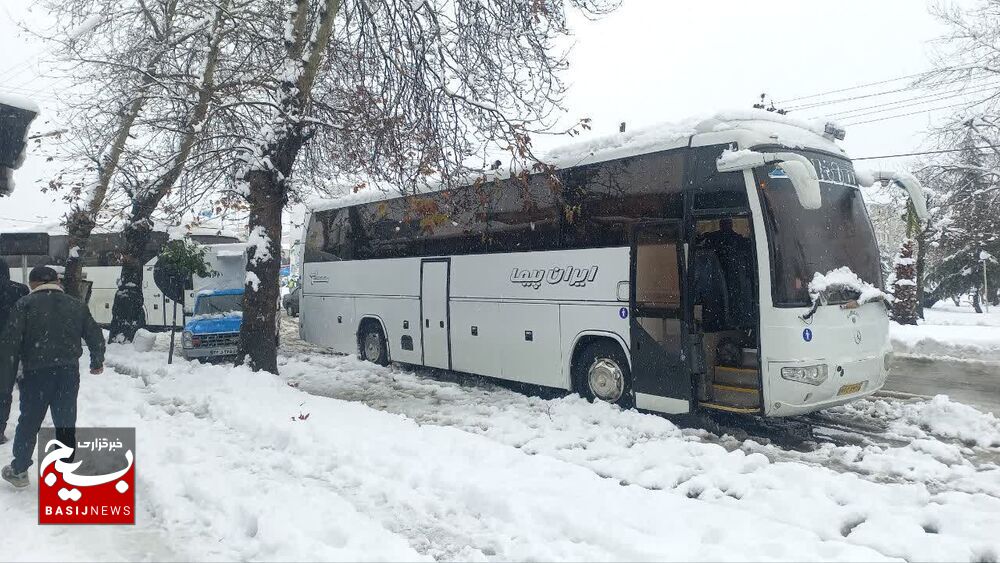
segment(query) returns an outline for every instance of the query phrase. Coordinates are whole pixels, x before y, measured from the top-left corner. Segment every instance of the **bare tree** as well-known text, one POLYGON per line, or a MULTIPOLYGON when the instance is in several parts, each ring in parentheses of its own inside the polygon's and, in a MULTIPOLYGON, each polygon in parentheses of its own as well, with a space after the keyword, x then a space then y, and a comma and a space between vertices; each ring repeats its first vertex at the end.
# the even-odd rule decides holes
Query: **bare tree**
MULTIPOLYGON (((206 122, 217 88, 216 73, 221 51, 228 32, 230 0, 220 0, 216 3, 190 7, 189 19, 200 17, 208 24, 203 32, 193 36, 189 55, 172 58, 164 73, 171 78, 161 78, 158 90, 162 107, 157 110, 169 114, 150 127, 165 136, 150 158, 138 159, 145 166, 133 176, 138 180, 123 187, 130 202, 128 217, 123 229, 123 262, 118 291, 115 296, 110 336, 112 340, 132 340, 136 331, 145 324, 142 290, 144 265, 141 259, 150 240, 153 228, 153 214, 184 173, 189 162, 195 154, 200 144, 212 146, 204 140, 210 129, 206 122), (203 53, 198 44, 201 39, 207 45, 203 53)), ((170 33, 171 18, 163 17, 161 34, 170 33)), ((163 15, 168 14, 170 6, 164 6, 163 15)), ((150 14, 150 21, 157 21, 156 16, 150 14)), ((166 4, 178 5, 175 0, 166 4)))
POLYGON ((190 37, 188 30, 172 37, 165 34, 178 15, 177 0, 163 0, 159 22, 145 1, 107 0, 63 0, 47 2, 46 7, 55 14, 56 25, 42 36, 55 45, 57 55, 66 76, 73 81, 71 89, 84 90, 84 95, 72 100, 67 107, 72 134, 77 137, 75 157, 91 160, 89 166, 69 166, 54 187, 60 184, 70 187, 69 196, 78 195, 65 218, 70 250, 66 265, 66 286, 69 293, 78 294, 82 266, 90 236, 115 186, 115 180, 144 110, 153 96, 161 65, 165 59, 190 37))
POLYGON ((257 0, 103 0, 96 5, 82 0, 68 0, 50 6, 66 23, 61 27, 88 26, 88 41, 77 40, 78 33, 58 29, 51 36, 71 38, 62 42, 59 59, 67 75, 78 80, 87 94, 69 105, 76 155, 61 155, 67 164, 90 159, 91 166, 68 166, 53 187, 64 187, 74 206, 67 218, 72 250, 67 269, 71 287, 76 287, 89 236, 102 213, 113 216, 123 235, 122 270, 114 304, 111 339, 128 341, 145 322, 141 286, 155 214, 176 220, 184 212, 212 197, 218 188, 232 183, 231 149, 249 135, 238 130, 247 120, 240 104, 232 104, 249 85, 258 86, 248 69, 263 69, 269 81, 275 72, 263 65, 246 65, 247 53, 237 50, 241 43, 229 40, 237 28, 254 34, 257 0), (110 129, 115 134, 96 143, 93 138, 110 129))
POLYGON ((299 189, 291 178, 305 166, 321 160, 324 171, 361 173, 388 181, 403 193, 412 193, 430 178, 446 186, 470 178, 469 159, 490 147, 510 153, 516 159, 532 159, 531 136, 552 130, 565 88, 558 75, 566 66, 565 50, 558 47, 568 32, 567 9, 578 9, 591 16, 616 8, 614 0, 536 0, 529 2, 491 0, 293 0, 279 29, 271 30, 270 45, 278 38, 280 47, 263 50, 281 55, 284 70, 276 87, 265 91, 253 101, 271 106, 260 135, 250 140, 243 155, 246 165, 244 189, 249 206, 251 235, 241 347, 253 368, 276 372, 275 321, 277 311, 282 209, 299 189))

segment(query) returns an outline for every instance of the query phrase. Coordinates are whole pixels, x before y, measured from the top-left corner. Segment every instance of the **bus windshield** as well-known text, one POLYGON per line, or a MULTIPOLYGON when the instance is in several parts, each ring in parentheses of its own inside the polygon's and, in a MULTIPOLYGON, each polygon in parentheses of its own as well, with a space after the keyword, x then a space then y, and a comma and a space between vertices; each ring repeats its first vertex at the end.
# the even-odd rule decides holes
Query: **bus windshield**
MULTIPOLYGON (((770 166, 755 171, 770 248, 772 276, 772 297, 776 306, 808 306, 812 303, 807 288, 816 273, 824 274, 845 265, 866 282, 882 288, 882 280, 878 250, 874 234, 850 161, 816 153, 802 153, 814 163, 820 180, 822 206, 814 211, 803 208, 790 181, 778 167, 770 166)), ((831 297, 832 302, 843 302, 858 296, 845 294, 831 297)))
POLYGON ((243 294, 217 294, 213 295, 203 295, 198 298, 195 310, 195 315, 208 315, 219 314, 242 311, 243 298, 243 294))

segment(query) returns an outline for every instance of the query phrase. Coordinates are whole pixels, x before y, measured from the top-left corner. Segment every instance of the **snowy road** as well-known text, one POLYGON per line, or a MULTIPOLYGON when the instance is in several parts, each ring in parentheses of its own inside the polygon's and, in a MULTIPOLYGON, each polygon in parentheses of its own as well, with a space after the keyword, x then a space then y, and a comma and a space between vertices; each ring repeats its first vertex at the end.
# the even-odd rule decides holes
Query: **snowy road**
MULTIPOLYGON (((1000 555, 1000 421, 942 397, 931 401, 868 401, 823 415, 833 422, 865 424, 880 431, 857 446, 822 442, 807 448, 785 449, 762 438, 721 436, 696 428, 680 428, 664 418, 587 403, 575 397, 542 398, 521 394, 483 380, 371 366, 353 358, 321 354, 285 333, 282 379, 238 368, 180 363, 167 368, 162 351, 144 354, 113 345, 106 377, 85 377, 81 393, 81 424, 136 426, 138 439, 138 525, 134 527, 58 528, 35 525, 34 487, 24 492, 0 491, 5 540, 4 559, 35 560, 218 559, 677 560, 873 560, 882 559, 991 561, 1000 555)), ((9 448, 2 449, 0 463, 9 460, 9 448)))
POLYGON ((959 361, 951 359, 920 357, 896 357, 885 390, 928 396, 947 394, 952 398, 974 406, 983 411, 1000 416, 1000 362, 968 361, 959 361))

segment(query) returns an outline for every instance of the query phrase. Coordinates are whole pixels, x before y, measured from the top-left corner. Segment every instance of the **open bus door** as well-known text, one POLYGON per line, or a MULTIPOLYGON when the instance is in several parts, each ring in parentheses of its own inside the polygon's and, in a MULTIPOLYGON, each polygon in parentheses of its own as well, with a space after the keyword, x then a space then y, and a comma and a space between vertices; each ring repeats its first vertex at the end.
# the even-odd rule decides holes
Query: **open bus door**
POLYGON ((687 324, 684 319, 683 292, 686 279, 680 221, 658 221, 638 224, 633 231, 631 254, 630 326, 633 384, 637 408, 675 414, 689 412, 691 408, 692 386, 684 345, 687 340, 687 324))

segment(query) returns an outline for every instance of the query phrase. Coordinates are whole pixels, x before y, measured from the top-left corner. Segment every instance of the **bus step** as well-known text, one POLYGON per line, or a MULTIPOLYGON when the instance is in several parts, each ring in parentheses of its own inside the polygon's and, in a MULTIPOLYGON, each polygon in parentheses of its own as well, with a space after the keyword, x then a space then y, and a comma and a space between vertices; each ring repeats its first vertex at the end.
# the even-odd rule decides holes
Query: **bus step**
POLYGON ((719 404, 731 406, 739 408, 747 408, 758 409, 760 405, 760 389, 727 385, 713 384, 713 402, 719 404))
POLYGON ((748 368, 759 368, 759 351, 755 348, 743 348, 742 353, 742 366, 748 368))
POLYGON ((699 402, 700 407, 709 409, 742 414, 755 414, 759 413, 759 408, 753 408, 737 407, 711 402, 699 402))
POLYGON ((724 385, 747 388, 752 388, 756 389, 758 386, 758 370, 755 368, 740 368, 724 366, 716 366, 714 374, 714 383, 724 385))

